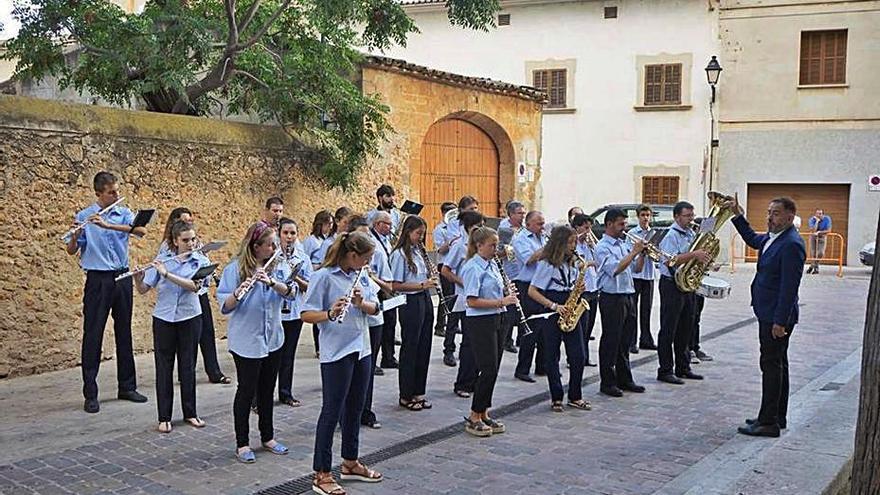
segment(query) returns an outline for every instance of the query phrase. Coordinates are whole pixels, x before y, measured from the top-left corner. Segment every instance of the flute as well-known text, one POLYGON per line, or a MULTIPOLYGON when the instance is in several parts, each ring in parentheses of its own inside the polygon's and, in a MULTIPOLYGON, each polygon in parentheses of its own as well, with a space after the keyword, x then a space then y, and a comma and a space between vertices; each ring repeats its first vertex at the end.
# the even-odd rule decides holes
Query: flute
POLYGON ((156 267, 152 264, 158 261, 162 264, 175 260, 181 260, 192 253, 199 252, 206 253, 218 249, 226 244, 228 242, 224 240, 222 241, 214 241, 191 250, 166 258, 161 260, 157 259, 147 265, 125 273, 121 274, 114 279, 116 282, 143 272, 156 267))
POLYGON ((341 324, 344 320, 352 304, 352 302, 356 288, 361 278, 366 274, 368 274, 369 268, 365 264, 357 273, 355 278, 344 297, 345 303, 341 310, 335 317, 331 318, 331 321, 341 324))
MULTIPOLYGON (((252 276, 248 277, 245 281, 244 288, 235 296, 236 300, 240 302, 251 290, 255 285, 257 281, 257 273, 255 272, 252 276)), ((278 259, 281 254, 281 249, 276 249, 273 254, 265 263, 262 268, 264 272, 271 267, 272 264, 278 259)))
MULTIPOLYGON (((73 235, 84 227, 90 222, 87 219, 86 221, 79 223, 69 230, 63 235, 61 237, 62 242, 70 242, 73 235)), ((97 215, 102 216, 106 214, 111 211, 114 207, 123 202, 125 198, 121 197, 116 201, 98 212, 97 215)))

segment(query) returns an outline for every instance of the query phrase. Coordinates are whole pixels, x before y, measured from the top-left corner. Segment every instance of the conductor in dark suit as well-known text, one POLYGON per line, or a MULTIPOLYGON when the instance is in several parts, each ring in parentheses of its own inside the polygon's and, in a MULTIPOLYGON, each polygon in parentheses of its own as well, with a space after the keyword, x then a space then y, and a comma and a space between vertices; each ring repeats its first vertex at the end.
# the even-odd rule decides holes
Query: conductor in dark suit
POLYGON ((785 429, 789 390, 789 377, 787 351, 791 334, 798 320, 798 292, 806 256, 804 243, 793 224, 797 206, 792 199, 783 197, 771 200, 767 216, 767 234, 757 234, 747 222, 737 198, 727 203, 738 213, 732 223, 747 245, 758 251, 757 272, 751 286, 751 305, 759 323, 760 367, 762 374, 762 396, 758 418, 746 420, 746 424, 737 430, 744 435, 778 437, 781 429, 785 429))

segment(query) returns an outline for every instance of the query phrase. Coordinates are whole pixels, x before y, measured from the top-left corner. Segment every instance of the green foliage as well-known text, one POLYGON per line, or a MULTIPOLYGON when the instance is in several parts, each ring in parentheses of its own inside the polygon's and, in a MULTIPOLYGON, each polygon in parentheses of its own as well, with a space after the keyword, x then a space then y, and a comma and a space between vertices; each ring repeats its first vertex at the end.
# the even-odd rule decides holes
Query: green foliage
MULTIPOLYGON (((196 115, 239 113, 254 115, 264 122, 277 123, 301 140, 314 146, 323 158, 318 171, 333 186, 350 187, 368 156, 375 155, 389 127, 385 117, 387 110, 376 95, 363 94, 357 83, 357 68, 362 56, 358 49, 384 49, 406 43, 407 36, 418 30, 396 0, 148 0, 142 14, 129 14, 107 0, 16 0, 14 15, 22 24, 17 38, 8 41, 6 59, 18 59, 16 77, 38 80, 50 76, 58 78, 60 85, 96 95, 119 106, 142 100, 150 111, 196 115)), ((485 30, 494 25, 499 0, 447 0, 449 21, 462 27, 485 30)))

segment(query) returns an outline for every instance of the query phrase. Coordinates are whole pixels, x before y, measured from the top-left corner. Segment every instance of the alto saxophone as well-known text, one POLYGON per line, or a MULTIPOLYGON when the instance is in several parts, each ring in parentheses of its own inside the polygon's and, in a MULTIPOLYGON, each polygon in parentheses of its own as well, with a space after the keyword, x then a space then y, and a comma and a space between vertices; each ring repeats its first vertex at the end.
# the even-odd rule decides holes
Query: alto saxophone
POLYGON ((574 266, 579 269, 579 272, 574 285, 571 290, 570 294, 564 305, 565 310, 559 319, 558 323, 561 331, 566 333, 574 330, 582 314, 590 307, 588 302, 580 296, 586 291, 585 277, 587 266, 586 260, 576 253, 573 253, 574 259, 574 266))

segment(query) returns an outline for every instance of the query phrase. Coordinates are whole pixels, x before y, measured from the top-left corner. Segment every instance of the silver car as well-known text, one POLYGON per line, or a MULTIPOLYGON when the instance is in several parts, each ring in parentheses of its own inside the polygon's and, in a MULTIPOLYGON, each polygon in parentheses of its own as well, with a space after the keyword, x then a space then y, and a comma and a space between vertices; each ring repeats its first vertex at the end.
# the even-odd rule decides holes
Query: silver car
POLYGON ((865 245, 859 252, 859 257, 862 264, 868 266, 874 266, 875 250, 875 244, 876 243, 872 242, 865 245))

